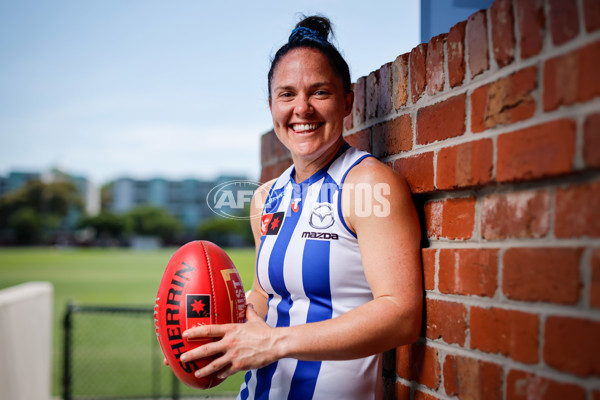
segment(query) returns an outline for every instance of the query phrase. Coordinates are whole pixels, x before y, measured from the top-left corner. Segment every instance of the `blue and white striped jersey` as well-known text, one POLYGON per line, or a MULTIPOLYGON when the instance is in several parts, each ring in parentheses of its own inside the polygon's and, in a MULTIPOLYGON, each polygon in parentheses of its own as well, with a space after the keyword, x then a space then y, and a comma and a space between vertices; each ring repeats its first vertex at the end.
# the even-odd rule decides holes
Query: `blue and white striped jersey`
MULTIPOLYGON (((300 184, 294 182, 293 165, 279 177, 272 187, 263 210, 260 248, 257 260, 257 276, 261 286, 269 296, 266 322, 273 327, 292 326, 334 318, 373 299, 372 293, 365 277, 356 236, 346 225, 341 212, 341 187, 349 170, 370 154, 345 145, 331 163, 300 184)), ((357 400, 378 399, 382 398, 381 365, 380 354, 369 357, 346 361, 299 361, 295 359, 284 359, 257 370, 248 371, 238 399, 303 399, 332 399, 357 400)))

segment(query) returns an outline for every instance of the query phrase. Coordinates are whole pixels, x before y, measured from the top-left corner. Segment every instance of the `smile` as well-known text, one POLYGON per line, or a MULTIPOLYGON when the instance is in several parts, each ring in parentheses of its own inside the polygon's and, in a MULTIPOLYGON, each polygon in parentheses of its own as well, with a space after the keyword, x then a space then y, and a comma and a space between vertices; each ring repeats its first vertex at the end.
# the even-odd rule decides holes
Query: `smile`
POLYGON ((312 131, 318 128, 321 124, 319 123, 306 123, 302 124, 291 124, 291 129, 296 133, 312 131))

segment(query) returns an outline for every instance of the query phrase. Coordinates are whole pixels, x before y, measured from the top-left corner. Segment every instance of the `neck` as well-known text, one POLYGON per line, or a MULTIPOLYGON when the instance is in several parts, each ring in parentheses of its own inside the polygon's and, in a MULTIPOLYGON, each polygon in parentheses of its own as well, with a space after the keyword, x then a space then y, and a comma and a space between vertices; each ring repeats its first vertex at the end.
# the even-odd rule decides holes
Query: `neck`
POLYGON ((292 157, 293 159, 295 170, 295 182, 300 183, 309 178, 318 171, 324 167, 333 160, 339 150, 345 143, 345 141, 341 136, 340 139, 325 152, 318 157, 311 159, 292 157))

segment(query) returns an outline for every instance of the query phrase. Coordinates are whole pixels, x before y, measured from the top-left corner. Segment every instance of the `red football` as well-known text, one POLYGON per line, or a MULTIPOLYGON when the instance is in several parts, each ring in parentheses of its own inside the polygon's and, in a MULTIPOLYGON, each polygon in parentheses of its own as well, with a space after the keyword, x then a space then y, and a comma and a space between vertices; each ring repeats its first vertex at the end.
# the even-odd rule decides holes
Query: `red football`
POLYGON ((244 321, 246 304, 244 288, 236 268, 225 252, 218 246, 211 242, 199 240, 187 243, 177 250, 168 263, 160 284, 155 305, 155 328, 158 341, 171 369, 180 380, 190 387, 202 389, 213 387, 222 382, 215 374, 199 379, 194 376, 194 372, 211 362, 211 357, 185 363, 179 360, 181 354, 215 339, 210 338, 188 341, 181 336, 184 331, 197 325, 214 324, 239 323, 244 321))

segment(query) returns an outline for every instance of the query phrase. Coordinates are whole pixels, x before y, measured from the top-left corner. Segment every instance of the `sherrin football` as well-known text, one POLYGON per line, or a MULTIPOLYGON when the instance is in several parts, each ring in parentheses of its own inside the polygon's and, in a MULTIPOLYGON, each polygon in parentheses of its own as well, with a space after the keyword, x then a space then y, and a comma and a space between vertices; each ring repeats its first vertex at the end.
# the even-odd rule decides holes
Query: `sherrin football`
POLYGON ((194 372, 212 362, 211 357, 184 363, 180 361, 181 354, 213 340, 212 338, 189 340, 182 338, 182 332, 197 325, 239 323, 244 321, 246 304, 245 293, 240 277, 232 261, 220 247, 211 242, 199 240, 187 243, 177 250, 168 263, 160 284, 154 309, 156 335, 168 364, 178 379, 193 388, 204 389, 215 386, 222 382, 215 374, 199 379, 194 376, 194 372))

